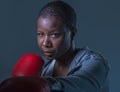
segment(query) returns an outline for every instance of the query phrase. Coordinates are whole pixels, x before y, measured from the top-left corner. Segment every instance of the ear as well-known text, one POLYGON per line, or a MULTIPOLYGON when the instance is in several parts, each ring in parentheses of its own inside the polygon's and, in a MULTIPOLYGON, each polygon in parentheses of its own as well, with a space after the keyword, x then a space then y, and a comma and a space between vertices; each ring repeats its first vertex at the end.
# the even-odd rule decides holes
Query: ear
POLYGON ((76 27, 72 27, 71 30, 71 36, 72 40, 73 40, 76 34, 77 30, 77 28, 76 27))

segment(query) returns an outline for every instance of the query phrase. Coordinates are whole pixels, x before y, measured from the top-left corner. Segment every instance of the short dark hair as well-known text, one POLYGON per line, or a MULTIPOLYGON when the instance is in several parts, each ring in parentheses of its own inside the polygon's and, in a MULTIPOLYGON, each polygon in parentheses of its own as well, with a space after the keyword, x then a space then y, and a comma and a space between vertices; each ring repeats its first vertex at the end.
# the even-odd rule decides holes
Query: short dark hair
POLYGON ((76 25, 76 14, 74 10, 70 5, 65 2, 58 0, 56 0, 48 3, 44 6, 42 8, 39 13, 38 17, 42 16, 45 17, 50 16, 54 16, 59 19, 59 21, 65 24, 68 28, 75 27, 76 25))

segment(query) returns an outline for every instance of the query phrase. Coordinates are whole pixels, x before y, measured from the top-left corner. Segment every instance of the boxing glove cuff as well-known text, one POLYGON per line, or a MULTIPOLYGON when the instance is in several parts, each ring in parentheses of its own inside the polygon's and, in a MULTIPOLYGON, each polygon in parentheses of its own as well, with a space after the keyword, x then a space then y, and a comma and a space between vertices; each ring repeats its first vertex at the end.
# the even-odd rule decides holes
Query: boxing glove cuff
POLYGON ((44 78, 48 81, 48 85, 49 84, 51 88, 51 92, 63 92, 63 85, 58 81, 54 78, 50 77, 46 77, 44 78))

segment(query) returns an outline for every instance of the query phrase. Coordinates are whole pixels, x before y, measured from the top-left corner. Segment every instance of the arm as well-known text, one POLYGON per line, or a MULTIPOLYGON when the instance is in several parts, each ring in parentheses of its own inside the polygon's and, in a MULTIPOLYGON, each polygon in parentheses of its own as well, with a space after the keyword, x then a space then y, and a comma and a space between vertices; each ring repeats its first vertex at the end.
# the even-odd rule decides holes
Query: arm
MULTIPOLYGON (((71 69, 67 77, 54 77, 56 78, 50 77, 19 77, 11 78, 5 81, 1 84, 0 85, 0 92, 27 92, 25 91, 32 92, 89 92, 100 92, 104 84, 107 79, 108 74, 109 70, 109 66, 105 59, 95 55, 95 54, 88 53, 81 59, 79 59, 77 63, 75 61, 75 67, 71 69)), ((71 65, 73 65, 72 63, 71 65)))
MULTIPOLYGON (((60 82, 63 88, 64 92, 75 92, 73 91, 78 92, 100 92, 104 86, 106 81, 107 81, 109 70, 109 65, 107 61, 101 56, 97 54, 90 51, 86 53, 82 58, 83 59, 79 59, 79 60, 76 64, 76 66, 72 69, 71 70, 68 75, 68 76, 63 78, 59 77, 53 78, 58 82, 60 82)), ((51 79, 51 80, 53 79, 49 78, 48 81, 51 79)))

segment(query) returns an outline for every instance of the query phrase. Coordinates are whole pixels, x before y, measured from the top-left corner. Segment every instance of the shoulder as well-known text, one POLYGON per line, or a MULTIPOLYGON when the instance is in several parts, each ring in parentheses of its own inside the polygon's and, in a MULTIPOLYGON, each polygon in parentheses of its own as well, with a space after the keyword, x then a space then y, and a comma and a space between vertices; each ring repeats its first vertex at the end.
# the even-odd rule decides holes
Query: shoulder
POLYGON ((86 48, 78 49, 76 54, 74 60, 79 63, 80 62, 88 61, 92 60, 93 61, 98 60, 102 62, 107 64, 108 63, 106 58, 99 52, 95 50, 89 49, 88 47, 86 48))

